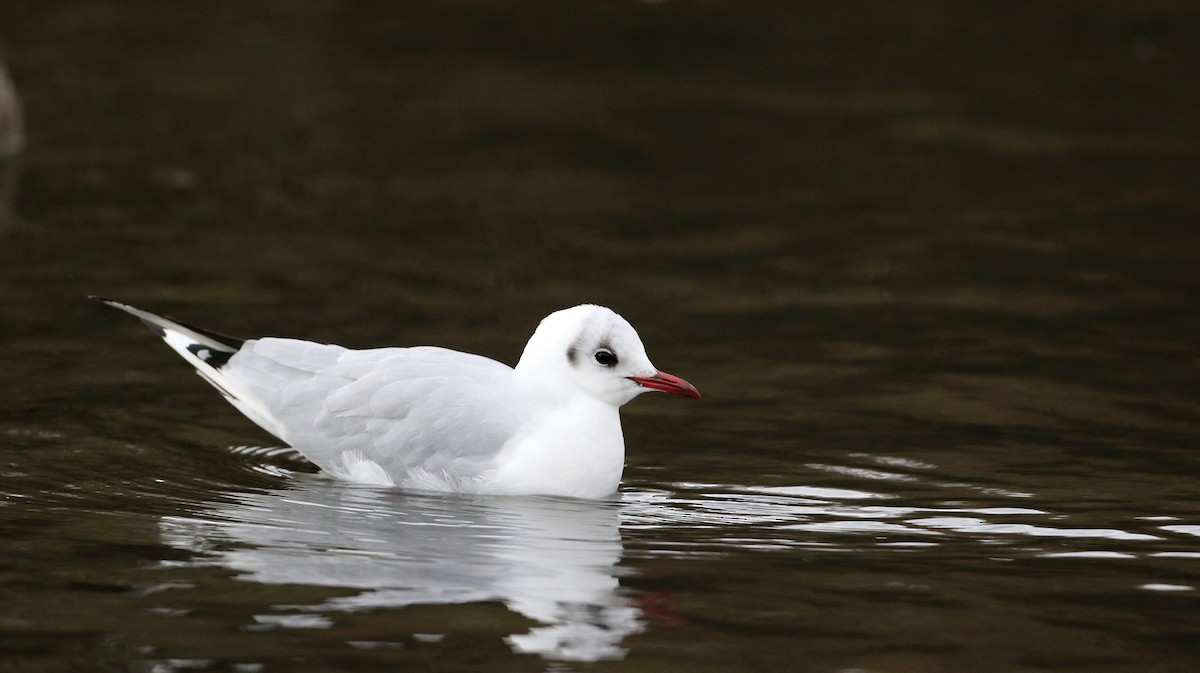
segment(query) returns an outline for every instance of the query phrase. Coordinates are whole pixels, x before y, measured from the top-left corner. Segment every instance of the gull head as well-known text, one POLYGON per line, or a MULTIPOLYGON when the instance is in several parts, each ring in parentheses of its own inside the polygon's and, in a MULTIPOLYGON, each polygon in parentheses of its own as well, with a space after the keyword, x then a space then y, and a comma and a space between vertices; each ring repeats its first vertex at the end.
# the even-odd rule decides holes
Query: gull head
POLYGON ((606 307, 584 304, 555 312, 543 319, 529 341, 516 368, 519 377, 531 381, 552 397, 581 391, 616 407, 623 405, 642 393, 655 390, 692 398, 700 398, 699 392, 687 381, 658 370, 649 360, 638 333, 624 318, 606 307))

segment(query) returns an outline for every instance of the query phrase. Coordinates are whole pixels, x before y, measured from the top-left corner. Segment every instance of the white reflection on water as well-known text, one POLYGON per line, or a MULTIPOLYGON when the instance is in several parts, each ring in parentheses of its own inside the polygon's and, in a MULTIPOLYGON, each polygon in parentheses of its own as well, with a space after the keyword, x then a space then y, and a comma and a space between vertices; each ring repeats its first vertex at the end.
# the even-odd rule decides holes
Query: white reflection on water
POLYGON ((1167 531, 1195 536, 1200 536, 1200 525, 1163 525, 1160 529, 1167 531))
MULTIPOLYGON (((1121 542, 1163 541, 1162 536, 1119 529, 1071 525, 1068 517, 1032 507, 993 506, 967 507, 952 501, 937 507, 877 503, 893 499, 897 496, 863 490, 815 488, 793 486, 773 487, 686 483, 673 485, 677 490, 625 491, 622 526, 630 531, 670 528, 691 530, 696 533, 675 548, 676 553, 691 554, 717 546, 737 546, 743 548, 822 548, 834 551, 851 551, 888 545, 913 547, 969 543, 1010 545, 1024 553, 1038 552, 1028 544, 1035 538, 1094 540, 1121 542)), ((1123 558, 1123 554, 1084 549, 1040 555, 1046 559, 1077 556, 1123 558)), ((1160 529, 1196 535, 1196 526, 1168 525, 1160 529)))
POLYGON ((297 477, 287 488, 255 494, 237 494, 235 502, 214 505, 203 517, 166 517, 160 522, 164 542, 197 554, 197 564, 217 564, 238 572, 240 579, 270 584, 297 584, 356 589, 360 592, 309 606, 287 606, 294 613, 257 616, 259 623, 312 628, 332 624, 322 613, 390 608, 421 604, 454 604, 501 601, 510 609, 540 624, 527 632, 512 634, 506 640, 515 651, 557 660, 591 661, 621 657, 623 638, 642 629, 641 611, 620 594, 615 569, 622 552, 618 523, 618 503, 541 498, 467 498, 412 495, 345 484, 320 477, 297 477))
POLYGON ((968 517, 932 517, 909 520, 911 524, 933 528, 943 528, 967 533, 1017 535, 1041 537, 1088 538, 1103 538, 1113 540, 1155 540, 1160 538, 1147 534, 1133 533, 1116 529, 1065 528, 1042 526, 1020 523, 992 523, 980 518, 968 517))

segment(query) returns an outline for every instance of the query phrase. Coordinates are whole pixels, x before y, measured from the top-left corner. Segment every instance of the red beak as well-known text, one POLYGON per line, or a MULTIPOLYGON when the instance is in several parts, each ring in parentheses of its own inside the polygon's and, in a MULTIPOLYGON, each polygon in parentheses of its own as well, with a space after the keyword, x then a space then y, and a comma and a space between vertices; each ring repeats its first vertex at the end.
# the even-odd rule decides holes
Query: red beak
POLYGON ((684 397, 699 399, 701 396, 698 390, 691 384, 683 379, 664 372, 658 371, 655 375, 648 377, 627 377, 632 381, 644 387, 684 397))

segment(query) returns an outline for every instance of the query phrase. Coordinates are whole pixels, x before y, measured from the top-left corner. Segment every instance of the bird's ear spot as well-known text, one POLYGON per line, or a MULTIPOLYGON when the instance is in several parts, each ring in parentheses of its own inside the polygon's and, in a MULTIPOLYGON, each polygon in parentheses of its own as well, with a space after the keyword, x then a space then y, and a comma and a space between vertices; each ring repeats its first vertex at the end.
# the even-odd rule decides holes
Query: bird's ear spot
POLYGON ((568 350, 566 355, 569 362, 573 366, 577 364, 578 356, 578 350, 575 346, 571 346, 568 350))

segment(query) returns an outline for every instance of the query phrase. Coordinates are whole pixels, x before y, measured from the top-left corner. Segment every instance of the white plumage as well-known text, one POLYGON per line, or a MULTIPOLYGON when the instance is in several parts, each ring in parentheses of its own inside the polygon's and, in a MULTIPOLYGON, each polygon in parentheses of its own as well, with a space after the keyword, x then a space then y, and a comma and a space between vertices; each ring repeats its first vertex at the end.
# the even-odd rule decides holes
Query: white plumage
POLYGON ((538 494, 596 498, 615 492, 623 470, 624 450, 618 408, 644 391, 659 390, 696 399, 700 394, 688 382, 657 370, 648 359, 636 331, 620 316, 603 306, 583 305, 555 312, 541 322, 514 368, 481 356, 431 346, 358 350, 291 339, 269 337, 242 341, 111 300, 101 301, 139 317, 247 417, 296 449, 326 471, 350 481, 420 490, 490 494, 538 494))

